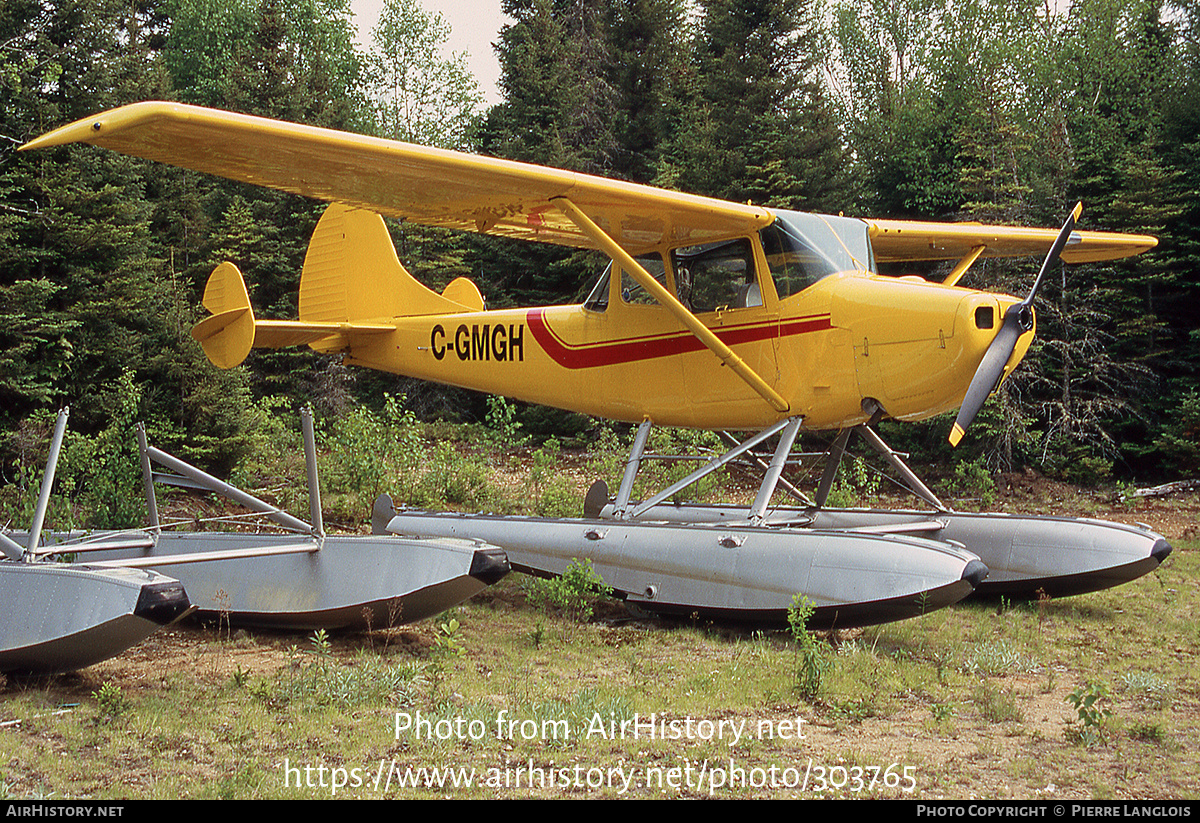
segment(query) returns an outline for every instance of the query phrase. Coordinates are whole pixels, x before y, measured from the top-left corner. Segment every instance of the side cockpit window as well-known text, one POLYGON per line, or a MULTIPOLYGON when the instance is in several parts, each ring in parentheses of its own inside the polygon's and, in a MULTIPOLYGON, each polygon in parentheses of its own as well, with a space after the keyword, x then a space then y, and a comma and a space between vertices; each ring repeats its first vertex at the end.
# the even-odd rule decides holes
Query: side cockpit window
POLYGON ((603 312, 607 310, 609 302, 610 282, 612 267, 612 263, 610 262, 582 305, 585 309, 596 312, 603 312))
POLYGON ((748 237, 734 240, 677 249, 672 252, 672 264, 675 275, 678 300, 695 313, 709 312, 721 308, 742 308, 762 305, 762 295, 756 280, 753 250, 748 237))

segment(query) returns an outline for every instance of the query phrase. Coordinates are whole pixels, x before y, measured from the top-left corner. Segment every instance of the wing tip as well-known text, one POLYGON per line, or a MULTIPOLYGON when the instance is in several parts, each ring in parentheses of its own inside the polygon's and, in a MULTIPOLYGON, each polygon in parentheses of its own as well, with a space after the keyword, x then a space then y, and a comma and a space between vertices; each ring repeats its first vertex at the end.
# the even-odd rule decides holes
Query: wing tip
POLYGON ((50 148, 77 142, 95 142, 118 131, 132 123, 142 122, 165 115, 172 111, 179 112, 191 107, 180 103, 165 101, 142 101, 97 113, 52 130, 23 144, 17 150, 22 151, 50 148))

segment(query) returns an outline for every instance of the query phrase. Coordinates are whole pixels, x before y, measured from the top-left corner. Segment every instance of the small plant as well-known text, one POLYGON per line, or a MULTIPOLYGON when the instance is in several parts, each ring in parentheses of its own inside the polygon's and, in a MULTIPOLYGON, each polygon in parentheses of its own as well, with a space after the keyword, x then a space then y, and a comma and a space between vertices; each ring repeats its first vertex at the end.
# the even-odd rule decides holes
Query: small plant
POLYGON ((580 560, 576 558, 572 560, 563 574, 555 578, 529 578, 525 586, 527 596, 534 605, 547 611, 558 611, 579 623, 589 622, 594 614, 594 604, 597 597, 610 597, 613 589, 604 584, 603 580, 593 568, 590 559, 580 560))
POLYGON ((228 593, 223 589, 218 588, 213 597, 218 609, 217 638, 220 639, 222 625, 225 627, 226 642, 231 639, 231 615, 232 609, 228 593))
POLYGON ((1047 619, 1047 613, 1051 598, 1047 593, 1043 587, 1036 590, 1037 600, 1037 607, 1039 628, 1044 628, 1047 619))
POLYGON ((461 656, 466 652, 460 632, 461 626, 457 618, 452 618, 438 625, 434 641, 434 650, 437 655, 444 658, 457 657, 461 656))
POLYGON ((952 704, 942 703, 933 703, 930 707, 933 716, 936 721, 941 722, 947 721, 955 715, 956 711, 952 704))
POLYGON ((1153 672, 1131 671, 1121 676, 1123 689, 1137 699, 1139 703, 1149 708, 1158 709, 1167 708, 1171 703, 1173 690, 1169 682, 1153 672))
POLYGON ((1074 690, 1066 699, 1076 711, 1079 726, 1077 732, 1079 739, 1089 745, 1104 739, 1104 723, 1112 714, 1111 710, 1101 704, 1108 695, 1107 687, 1101 682, 1089 681, 1074 690))
POLYGON ((1045 679, 1042 688, 1043 694, 1048 694, 1053 693, 1056 683, 1056 674, 1053 666, 1048 665, 1044 667, 1045 679))
POLYGON ((130 706, 128 699, 124 694, 120 686, 105 682, 98 690, 92 693, 92 697, 97 700, 97 706, 100 712, 98 720, 105 722, 111 721, 128 710, 130 706))
POLYGON ((273 690, 271 685, 265 678, 261 678, 250 684, 247 690, 250 696, 268 705, 272 705, 276 702, 273 690))
POLYGON ((438 688, 445 680, 454 658, 461 657, 466 651, 460 631, 462 626, 456 618, 451 618, 438 624, 435 631, 429 666, 431 689, 436 702, 438 688))
POLYGON ((1136 493, 1137 491, 1137 484, 1130 482, 1122 481, 1117 484, 1114 494, 1115 501, 1127 511, 1133 511, 1137 509, 1140 500, 1136 493))
POLYGON ((796 690, 803 699, 812 700, 819 694, 824 676, 831 662, 826 650, 818 641, 814 634, 808 630, 807 624, 816 608, 804 594, 798 594, 793 597, 792 605, 788 611, 788 622, 791 633, 798 646, 795 674, 796 682, 796 690))
POLYGON ((519 433, 523 425, 517 418, 517 408, 504 397, 497 395, 489 395, 487 399, 487 411, 485 419, 485 424, 491 431, 496 443, 504 447, 511 447, 520 446, 527 438, 519 433))
POLYGON ((313 657, 315 661, 313 665, 316 669, 323 671, 328 668, 331 662, 332 645, 325 629, 319 629, 310 636, 311 649, 310 653, 313 657))
POLYGON ((978 644, 966 653, 959 667, 962 672, 987 676, 998 676, 1016 674, 1026 674, 1038 671, 1041 667, 1037 661, 1024 655, 1005 641, 988 641, 978 644))
POLYGON ((250 672, 238 665, 231 677, 231 685, 236 689, 242 689, 249 681, 250 672))
POLYGON ((310 638, 310 642, 312 646, 312 653, 321 658, 328 658, 332 650, 332 645, 325 629, 318 629, 310 638))
POLYGON ((1160 723, 1147 723, 1136 723, 1129 730, 1129 736, 1134 739, 1154 743, 1160 745, 1166 745, 1169 741, 1169 736, 1167 732, 1160 723))
POLYGON ((935 665, 935 669, 938 682, 942 685, 946 685, 948 672, 952 667, 955 656, 954 650, 950 649, 938 650, 931 652, 931 656, 935 665))
POLYGON ((1023 720, 1023 715, 1015 695, 996 687, 991 681, 985 680, 978 684, 972 695, 974 701, 982 717, 988 721, 997 723, 1006 722, 1019 722, 1023 720))

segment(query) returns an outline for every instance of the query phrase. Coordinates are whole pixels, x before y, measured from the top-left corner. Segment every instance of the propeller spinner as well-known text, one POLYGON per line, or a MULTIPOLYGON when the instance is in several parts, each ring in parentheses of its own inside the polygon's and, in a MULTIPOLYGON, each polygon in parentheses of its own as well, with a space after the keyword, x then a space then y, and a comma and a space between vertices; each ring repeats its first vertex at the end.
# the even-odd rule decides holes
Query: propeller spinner
POLYGON ((1045 259, 1028 296, 1022 301, 1009 307, 1005 314, 1001 327, 985 353, 965 395, 949 438, 951 445, 956 446, 988 397, 995 391, 1004 375, 1004 369, 1012 355, 1020 337, 1034 329, 1033 302, 1047 271, 1058 258, 1069 239, 1082 210, 1082 203, 1078 203, 1068 217, 1045 259))

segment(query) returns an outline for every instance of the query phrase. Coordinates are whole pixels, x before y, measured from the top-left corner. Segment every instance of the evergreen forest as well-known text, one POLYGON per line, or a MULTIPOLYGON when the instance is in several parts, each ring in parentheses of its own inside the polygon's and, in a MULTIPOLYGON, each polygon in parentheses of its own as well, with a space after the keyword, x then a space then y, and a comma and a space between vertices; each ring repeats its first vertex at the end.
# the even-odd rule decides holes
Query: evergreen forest
MULTIPOLYGON (((420 419, 480 423, 497 407, 481 396, 354 369, 308 350, 254 351, 245 365, 227 372, 212 367, 189 335, 213 266, 230 259, 244 272, 259 316, 293 318, 304 251, 324 204, 81 146, 18 153, 28 139, 101 110, 148 99, 172 100, 545 164, 740 201, 835 214, 1058 226, 1077 199, 1085 204, 1081 228, 1155 234, 1158 248, 1132 260, 1055 268, 1038 298, 1038 340, 1021 368, 989 404, 954 457, 944 442, 950 421, 891 427, 886 437, 922 461, 977 460, 993 471, 1028 467, 1080 482, 1175 479, 1200 475, 1200 124, 1200 0, 503 0, 509 21, 495 43, 502 70, 499 104, 487 107, 462 55, 443 54, 447 23, 414 0, 389 0, 365 47, 357 39, 348 0, 0 0, 0 484, 19 484, 37 468, 56 409, 67 404, 91 474, 102 475, 133 420, 145 420, 153 442, 222 475, 235 470, 275 417, 310 402, 326 421, 403 396, 408 411, 420 419)), ((579 301, 604 265, 592 255, 392 224, 399 256, 418 279, 438 289, 460 274, 474 278, 492 306, 579 301)), ((988 261, 975 264, 962 285, 1025 294, 1040 261, 988 261)), ((587 424, 519 406, 526 431, 587 424)), ((941 278, 938 268, 889 271, 941 278)))

